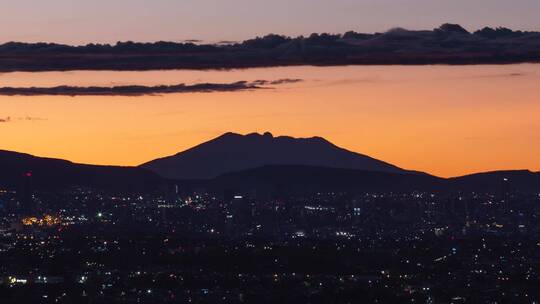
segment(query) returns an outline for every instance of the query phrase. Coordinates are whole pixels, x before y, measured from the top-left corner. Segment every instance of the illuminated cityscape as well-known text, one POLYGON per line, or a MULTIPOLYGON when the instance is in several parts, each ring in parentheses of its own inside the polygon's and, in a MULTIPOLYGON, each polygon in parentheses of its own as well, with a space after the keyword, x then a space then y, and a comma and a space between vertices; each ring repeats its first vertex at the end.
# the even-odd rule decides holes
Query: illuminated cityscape
POLYGON ((540 194, 508 193, 358 193, 332 192, 263 198, 247 193, 228 194, 204 192, 184 192, 175 185, 173 193, 109 193, 93 189, 77 188, 55 193, 36 191, 29 202, 37 214, 21 218, 12 207, 18 208, 17 191, 3 190, 0 197, 2 203, 1 294, 11 294, 30 302, 69 303, 75 301, 87 303, 180 303, 187 302, 210 303, 218 302, 239 303, 250 302, 263 296, 268 301, 323 303, 337 298, 341 302, 352 301, 359 297, 375 302, 393 302, 412 301, 424 303, 500 302, 535 302, 540 296, 537 290, 540 269, 539 242, 540 194))

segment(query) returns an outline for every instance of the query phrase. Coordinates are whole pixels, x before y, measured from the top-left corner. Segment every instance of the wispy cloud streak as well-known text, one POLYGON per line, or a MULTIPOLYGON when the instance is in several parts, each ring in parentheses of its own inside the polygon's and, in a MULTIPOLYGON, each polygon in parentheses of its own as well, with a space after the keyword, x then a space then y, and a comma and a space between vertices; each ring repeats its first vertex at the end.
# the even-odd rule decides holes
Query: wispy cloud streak
POLYGON ((190 85, 183 84, 173 85, 146 86, 142 85, 112 86, 108 87, 92 86, 87 87, 73 86, 39 87, 0 87, 0 95, 7 96, 34 96, 47 95, 70 96, 133 96, 154 95, 178 93, 197 93, 220 92, 228 92, 252 90, 263 89, 268 89, 270 85, 279 85, 287 83, 295 83, 303 80, 298 79, 281 79, 273 81, 261 80, 256 80, 251 82, 245 81, 241 81, 230 83, 201 83, 190 85))

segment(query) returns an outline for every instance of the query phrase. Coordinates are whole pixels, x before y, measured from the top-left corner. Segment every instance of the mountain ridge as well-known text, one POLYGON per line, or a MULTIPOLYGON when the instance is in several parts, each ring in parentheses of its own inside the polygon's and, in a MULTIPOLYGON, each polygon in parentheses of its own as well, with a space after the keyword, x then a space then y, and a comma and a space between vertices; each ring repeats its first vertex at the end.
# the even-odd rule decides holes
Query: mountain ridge
POLYGON ((144 169, 136 167, 102 166, 79 164, 64 160, 52 158, 36 157, 29 154, 0 150, 0 188, 17 189, 24 185, 29 178, 36 189, 48 190, 63 189, 76 186, 93 187, 99 190, 129 191, 134 192, 154 191, 175 183, 185 190, 207 189, 218 193, 230 190, 249 192, 253 190, 269 194, 278 193, 316 193, 320 191, 381 192, 400 192, 423 191, 448 192, 465 191, 478 192, 482 191, 497 192, 508 190, 535 193, 540 193, 540 173, 525 169, 482 172, 457 177, 443 178, 427 174, 416 174, 409 172, 384 172, 349 169, 292 165, 270 165, 239 171, 226 173, 211 179, 199 180, 194 179, 170 180, 144 169), (31 177, 25 175, 31 172, 31 177))
POLYGON ((422 175, 406 173, 396 173, 306 166, 265 166, 257 168, 228 173, 215 178, 210 184, 220 189, 236 189, 244 191, 255 189, 268 191, 269 189, 293 192, 300 192, 308 190, 315 193, 321 191, 381 192, 408 192, 417 191, 440 192, 499 192, 503 190, 540 193, 540 172, 534 172, 530 170, 509 170, 482 172, 458 177, 444 178, 426 174, 422 175))
POLYGON ((226 173, 255 168, 267 165, 301 165, 336 168, 347 168, 352 169, 407 173, 417 173, 419 172, 405 170, 396 166, 369 156, 341 148, 321 137, 297 138, 289 136, 282 136, 274 137, 269 131, 262 134, 256 133, 251 133, 244 135, 228 132, 220 136, 173 155, 146 162, 140 166, 167 178, 180 179, 204 179, 213 178, 226 173))
POLYGON ((47 188, 52 189, 69 187, 74 186, 89 186, 114 190, 146 190, 157 187, 162 181, 162 178, 150 171, 136 167, 110 166, 80 164, 61 159, 34 156, 29 154, 3 150, 0 150, 0 186, 7 187, 15 187, 19 186, 23 183, 25 178, 31 178, 32 182, 36 188, 47 188))

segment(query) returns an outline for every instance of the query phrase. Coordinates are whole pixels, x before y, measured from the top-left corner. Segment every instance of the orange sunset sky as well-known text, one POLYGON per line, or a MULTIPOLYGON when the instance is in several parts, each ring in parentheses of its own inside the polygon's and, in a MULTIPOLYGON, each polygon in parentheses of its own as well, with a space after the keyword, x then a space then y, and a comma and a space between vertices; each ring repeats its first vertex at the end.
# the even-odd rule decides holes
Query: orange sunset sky
MULTIPOLYGON (((0 149, 16 151, 92 164, 137 165, 156 158, 174 154, 230 131, 240 133, 263 132, 300 137, 322 136, 339 146, 383 160, 404 168, 423 171, 445 177, 484 171, 507 169, 526 169, 540 171, 540 89, 540 64, 520 64, 516 65, 440 66, 393 66, 297 67, 218 71, 159 71, 129 72, 85 71, 22 73, 0 73, 0 86, 27 87, 114 85, 130 84, 151 85, 210 82, 227 83, 245 80, 297 78, 303 82, 277 85, 271 89, 235 92, 175 94, 137 97, 103 96, 0 96, 0 149)), ((540 30, 540 0, 458 0, 450 1, 416 0, 403 1, 389 0, 265 0, 162 0, 158 1, 138 0, 59 0, 53 1, 19 0, 0 3, 0 43, 11 41, 35 42, 40 41, 72 44, 111 43, 118 41, 183 41, 196 38, 204 42, 237 41, 271 33, 295 36, 319 32, 342 33, 349 30, 364 32, 381 32, 397 26, 412 29, 433 29, 446 22, 458 23, 472 31, 487 26, 503 26, 518 30, 540 30)))
POLYGON ((300 137, 321 136, 342 147, 386 161, 405 168, 425 171, 440 176, 455 176, 474 172, 504 169, 523 169, 540 170, 540 91, 540 64, 495 66, 416 66, 298 67, 219 71, 84 72, 12 73, 0 75, 0 81, 7 86, 98 85, 123 84, 165 84, 207 82, 229 82, 243 80, 293 78, 304 79, 301 83, 278 85, 274 89, 223 93, 198 93, 135 97, 69 97, 49 96, 27 97, 0 97, 0 118, 10 117, 10 123, 0 123, 1 149, 11 150, 93 164, 137 165, 155 158, 173 154, 229 131, 244 133, 269 131, 277 135, 288 135, 300 137))

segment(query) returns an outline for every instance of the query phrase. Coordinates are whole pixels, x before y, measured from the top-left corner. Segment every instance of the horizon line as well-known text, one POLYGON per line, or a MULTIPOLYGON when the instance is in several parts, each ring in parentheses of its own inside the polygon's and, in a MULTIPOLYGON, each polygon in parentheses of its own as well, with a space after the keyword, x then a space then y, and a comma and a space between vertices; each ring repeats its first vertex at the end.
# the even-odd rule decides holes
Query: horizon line
MULTIPOLYGON (((242 136, 257 135, 262 137, 270 135, 274 138, 281 138, 286 137, 296 139, 310 139, 317 138, 322 139, 335 146, 353 153, 360 154, 390 164, 407 171, 424 173, 437 178, 446 179, 450 179, 474 175, 499 172, 515 172, 526 171, 536 174, 540 172, 527 168, 501 169, 490 169, 483 171, 473 171, 464 173, 457 175, 443 176, 431 173, 428 171, 420 171, 413 169, 407 169, 385 160, 382 160, 376 157, 364 154, 360 152, 347 149, 335 144, 323 137, 319 136, 297 137, 286 135, 279 135, 277 136, 268 131, 261 133, 257 131, 244 134, 230 131, 208 139, 204 140, 200 143, 178 152, 174 154, 162 156, 158 156, 150 160, 137 165, 130 165, 94 163, 79 162, 62 157, 35 155, 31 153, 4 149, 0 147, 0 152, 14 153, 38 158, 55 160, 66 161, 73 164, 80 165, 108 167, 135 168, 142 168, 141 166, 147 162, 176 155, 223 136, 229 134, 242 136)), ((380 172, 375 170, 365 170, 335 167, 317 166, 306 166, 309 167, 316 167, 336 169, 343 169, 355 171, 371 171, 380 172)), ((271 165, 274 166, 295 166, 293 165, 271 165)), ((397 174, 404 174, 402 173, 394 173, 397 174)))
POLYGON ((484 29, 508 29, 515 32, 530 33, 540 33, 540 28, 532 30, 521 28, 519 29, 502 26, 485 26, 470 30, 466 28, 459 23, 445 22, 438 26, 431 29, 425 28, 418 28, 414 29, 398 26, 394 26, 382 31, 377 31, 365 32, 361 30, 351 29, 343 31, 337 31, 333 32, 327 31, 313 31, 302 34, 290 34, 274 32, 268 32, 255 35, 250 38, 245 38, 241 40, 222 40, 214 41, 195 38, 191 39, 174 39, 130 40, 132 39, 124 40, 120 39, 107 42, 89 41, 84 43, 60 42, 41 40, 28 41, 11 39, 12 40, 4 40, 0 41, 0 46, 12 43, 31 44, 44 44, 74 47, 84 47, 92 45, 99 46, 114 46, 118 44, 125 43, 155 44, 160 43, 191 44, 203 46, 205 45, 218 46, 229 46, 237 44, 241 44, 252 39, 261 38, 274 35, 292 39, 307 38, 311 35, 316 34, 321 35, 325 34, 332 35, 343 35, 349 32, 354 32, 358 34, 375 35, 388 33, 397 30, 403 30, 413 32, 435 31, 446 25, 456 25, 461 27, 466 30, 471 35, 476 33, 484 29))

